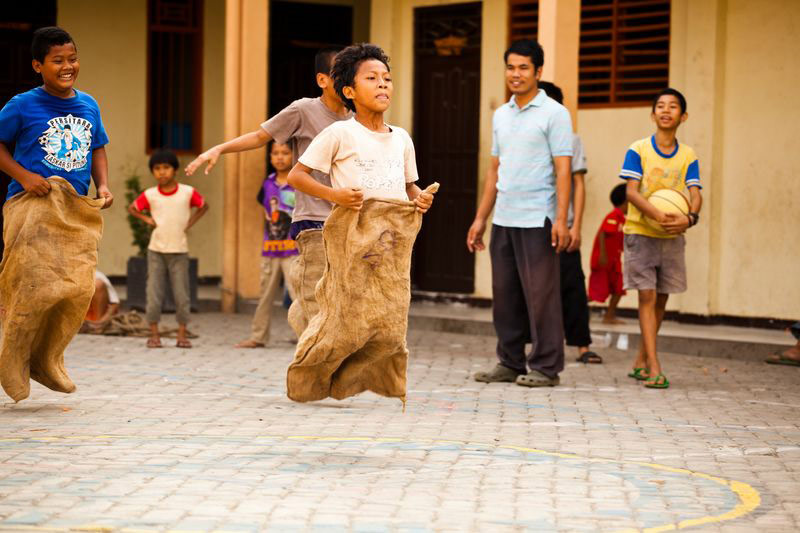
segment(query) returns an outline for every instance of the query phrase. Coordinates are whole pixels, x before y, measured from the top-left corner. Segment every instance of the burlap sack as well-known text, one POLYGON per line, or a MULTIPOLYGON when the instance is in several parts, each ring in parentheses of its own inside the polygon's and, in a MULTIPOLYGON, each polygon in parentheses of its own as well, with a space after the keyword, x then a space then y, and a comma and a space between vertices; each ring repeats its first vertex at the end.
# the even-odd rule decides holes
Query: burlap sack
POLYGON ((291 283, 295 297, 288 312, 288 322, 299 339, 312 317, 317 314, 319 307, 316 302, 315 293, 316 286, 322 277, 326 266, 325 252, 322 229, 309 229, 298 234, 296 240, 299 254, 292 266, 289 283, 291 283))
MULTIPOLYGON (((404 201, 371 199, 366 201, 360 211, 336 207, 322 229, 327 263, 322 279, 317 286, 316 299, 319 309, 299 339, 295 357, 287 372, 287 392, 290 399, 301 402, 319 400, 328 397, 343 399, 368 390, 384 396, 405 399, 408 352, 406 338, 410 297, 410 268, 412 247, 423 220, 412 202, 404 201)), ((439 187, 435 184, 426 190, 434 193, 439 187)))
POLYGON ((7 201, 3 209, 5 250, 0 269, 0 309, 2 329, 0 340, 0 383, 7 394, 16 402, 28 397, 30 390, 29 377, 53 390, 67 393, 75 391, 75 386, 66 373, 64 365, 64 350, 82 325, 94 292, 94 274, 103 223, 100 210, 105 202, 78 195, 70 184, 62 178, 54 177, 49 179, 52 189, 48 195, 40 197, 22 193, 7 201))

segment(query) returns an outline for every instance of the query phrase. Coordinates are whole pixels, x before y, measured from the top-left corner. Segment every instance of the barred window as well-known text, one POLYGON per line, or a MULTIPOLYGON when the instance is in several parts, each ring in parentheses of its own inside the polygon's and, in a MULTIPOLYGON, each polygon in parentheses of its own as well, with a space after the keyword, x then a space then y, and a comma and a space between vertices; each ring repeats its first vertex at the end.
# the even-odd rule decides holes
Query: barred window
POLYGON ((520 39, 531 39, 536 40, 538 36, 538 1, 534 0, 509 0, 509 42, 513 42, 520 39))
POLYGON ((148 0, 148 75, 147 146, 149 150, 168 148, 178 151, 198 153, 201 147, 202 63, 202 0, 148 0))
POLYGON ((654 95, 668 84, 669 70, 670 0, 582 0, 581 10, 579 76, 579 107, 596 107, 633 106, 649 104, 654 95))

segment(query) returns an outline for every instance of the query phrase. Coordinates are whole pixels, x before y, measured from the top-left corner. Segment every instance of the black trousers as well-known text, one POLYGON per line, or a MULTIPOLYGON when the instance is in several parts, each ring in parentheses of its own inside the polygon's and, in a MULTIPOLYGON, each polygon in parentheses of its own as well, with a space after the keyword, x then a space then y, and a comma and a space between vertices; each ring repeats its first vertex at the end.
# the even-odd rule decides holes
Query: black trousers
POLYGON ((561 300, 563 315, 563 324, 567 346, 590 346, 591 338, 589 323, 589 313, 585 279, 582 268, 580 250, 573 252, 562 252, 559 256, 560 264, 561 300))
POLYGON ((557 376, 564 367, 564 344, 559 277, 559 264, 557 255, 551 245, 551 226, 549 220, 544 228, 515 228, 492 225, 490 251, 492 267, 493 305, 493 321, 498 336, 497 355, 502 365, 520 372, 526 372, 526 361, 528 367, 552 378, 557 376), (525 346, 529 341, 533 346, 526 358, 525 346))

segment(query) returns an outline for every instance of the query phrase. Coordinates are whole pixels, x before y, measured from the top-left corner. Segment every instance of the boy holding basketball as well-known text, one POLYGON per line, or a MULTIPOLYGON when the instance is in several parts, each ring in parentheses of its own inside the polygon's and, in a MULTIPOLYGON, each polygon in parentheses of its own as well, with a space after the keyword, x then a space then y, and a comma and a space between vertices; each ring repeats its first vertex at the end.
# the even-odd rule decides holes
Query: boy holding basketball
POLYGON ((669 381, 662 372, 656 349, 656 337, 662 321, 669 295, 684 292, 687 288, 684 255, 685 242, 683 234, 688 228, 697 224, 702 201, 698 161, 693 149, 685 144, 679 144, 676 135, 679 125, 688 119, 686 99, 678 90, 668 88, 661 91, 653 101, 651 116, 657 129, 653 136, 634 142, 627 151, 620 174, 621 178, 627 180, 626 192, 629 205, 624 230, 624 288, 638 291, 638 305, 641 339, 638 353, 629 377, 644 381, 646 387, 664 389, 669 387, 669 381), (656 191, 667 187, 689 197, 690 211, 686 214, 666 213, 649 202, 648 198, 656 191))

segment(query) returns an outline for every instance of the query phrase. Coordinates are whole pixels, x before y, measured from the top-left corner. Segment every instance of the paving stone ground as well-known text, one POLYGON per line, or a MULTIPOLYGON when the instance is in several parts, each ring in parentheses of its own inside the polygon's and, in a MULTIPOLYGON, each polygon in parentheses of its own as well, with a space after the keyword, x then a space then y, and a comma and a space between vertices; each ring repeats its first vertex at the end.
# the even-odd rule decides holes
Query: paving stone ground
POLYGON ((282 316, 273 329, 274 345, 262 350, 234 350, 233 343, 246 337, 249 321, 244 315, 203 314, 194 316, 195 348, 147 350, 142 339, 80 336, 67 349, 67 367, 79 390, 71 395, 57 394, 35 383, 28 401, 0 404, 0 530, 7 531, 415 531, 664 531, 687 527, 694 531, 798 531, 800 522, 800 368, 666 354, 665 371, 674 385, 667 391, 647 390, 626 376, 631 356, 621 351, 601 350, 606 365, 567 364, 560 387, 534 390, 510 384, 478 384, 470 374, 494 363, 494 340, 489 337, 410 331, 409 400, 404 414, 400 401, 364 394, 349 400, 296 404, 285 397, 285 369, 294 351, 282 316))

